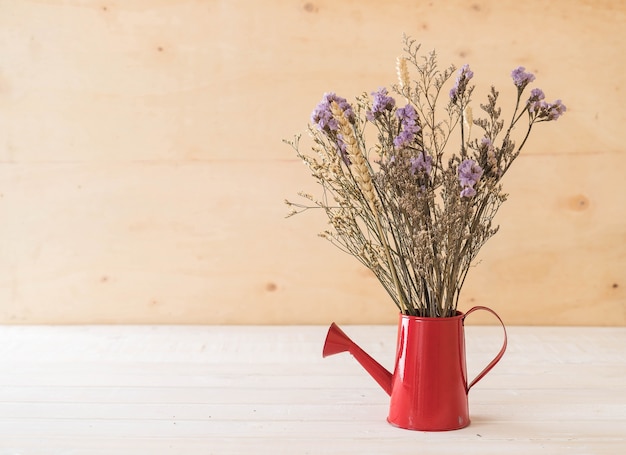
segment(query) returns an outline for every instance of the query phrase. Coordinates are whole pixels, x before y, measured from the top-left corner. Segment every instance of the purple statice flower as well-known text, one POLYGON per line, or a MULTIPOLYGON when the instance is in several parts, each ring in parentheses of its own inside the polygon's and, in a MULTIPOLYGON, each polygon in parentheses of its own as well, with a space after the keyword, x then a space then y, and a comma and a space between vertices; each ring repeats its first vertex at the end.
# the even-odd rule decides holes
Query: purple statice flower
POLYGON ((544 100, 545 99, 545 95, 542 90, 538 88, 534 88, 531 92, 530 96, 527 102, 528 107, 531 112, 538 112, 541 108, 545 106, 546 104, 544 100))
POLYGON ((567 110, 565 105, 559 99, 553 103, 549 103, 547 107, 548 114, 546 120, 549 121, 556 120, 567 110))
POLYGON ((539 121, 549 121, 556 120, 566 112, 566 106, 559 100, 557 100, 553 103, 549 103, 544 100, 545 97, 542 91, 538 89, 534 89, 531 93, 531 95, 527 103, 529 111, 533 118, 539 121))
POLYGON ((543 91, 539 88, 535 88, 531 90, 529 101, 536 101, 545 99, 545 95, 543 91))
POLYGON ((492 149, 493 149, 493 144, 491 140, 487 137, 483 137, 480 144, 482 149, 483 148, 487 150, 492 149))
POLYGON ((429 175, 432 169, 432 157, 428 155, 423 151, 416 157, 412 157, 410 160, 411 168, 411 172, 414 176, 418 172, 423 172, 427 175, 429 175))
POLYGON ((460 184, 463 188, 461 192, 461 197, 473 197, 476 193, 474 187, 481 177, 483 173, 482 168, 474 160, 466 159, 458 166, 458 176, 460 184))
POLYGON ((470 198, 476 195, 476 191, 474 188, 470 187, 466 187, 461 191, 460 196, 463 197, 470 198))
POLYGON ((474 73, 470 69, 468 64, 465 64, 459 69, 455 83, 449 94, 452 103, 456 104, 459 98, 461 98, 467 87, 469 80, 473 77, 474 73))
POLYGON ((524 66, 519 66, 511 72, 511 76, 515 85, 516 85, 519 91, 521 91, 531 82, 535 80, 535 76, 532 73, 526 72, 524 66))
POLYGON ((388 96, 388 92, 386 88, 381 88, 376 92, 372 92, 371 94, 373 97, 372 109, 366 112, 366 118, 372 122, 386 111, 391 111, 395 106, 395 99, 390 96, 388 96))
POLYGON ((335 93, 325 93, 322 99, 311 115, 311 122, 316 125, 319 130, 325 132, 330 138, 335 140, 337 151, 346 165, 351 165, 347 152, 345 143, 339 131, 339 126, 337 121, 332 114, 331 105, 333 101, 337 103, 339 107, 343 112, 349 122, 353 123, 355 120, 355 115, 351 106, 346 99, 336 95, 335 93))
POLYGON ((339 107, 344 113, 347 119, 352 123, 355 121, 355 115, 351 106, 346 99, 336 95, 337 94, 331 92, 329 93, 325 93, 322 99, 311 115, 311 122, 316 125, 319 130, 328 133, 333 133, 338 131, 338 125, 332 114, 331 108, 331 104, 333 101, 337 103, 339 107))
POLYGON ((466 159, 459 165, 458 170, 459 180, 462 186, 469 186, 473 187, 478 181, 482 175, 483 171, 478 164, 474 160, 470 159, 466 159))
POLYGON ((415 135, 420 131, 420 127, 418 124, 418 115, 415 109, 412 105, 408 104, 403 108, 398 108, 396 111, 396 115, 400 121, 401 132, 394 139, 394 145, 399 149, 409 144, 415 139, 415 135))

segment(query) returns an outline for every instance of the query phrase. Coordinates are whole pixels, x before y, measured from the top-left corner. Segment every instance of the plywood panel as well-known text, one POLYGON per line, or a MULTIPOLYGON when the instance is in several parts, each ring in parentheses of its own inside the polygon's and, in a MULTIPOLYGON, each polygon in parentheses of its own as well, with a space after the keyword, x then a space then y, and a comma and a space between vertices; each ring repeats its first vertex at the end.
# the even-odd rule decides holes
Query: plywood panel
POLYGON ((459 1, 426 2, 322 1, 184 1, 0 1, 0 322, 238 323, 393 322, 396 311, 369 273, 315 236, 325 222, 314 214, 284 221, 283 199, 312 186, 304 169, 281 139, 303 130, 312 109, 325 91, 334 90, 349 98, 395 81, 394 64, 403 31, 419 39, 426 49, 437 48, 442 62, 471 63, 481 97, 493 81, 510 98, 509 71, 519 64, 531 69, 550 99, 561 97, 568 107, 567 115, 552 125, 541 125, 505 183, 511 195, 498 217, 502 230, 485 248, 480 262, 470 275, 461 305, 487 304, 497 309, 510 324, 626 324, 626 196, 621 187, 626 163, 623 98, 626 79, 625 8, 621 2, 459 1))

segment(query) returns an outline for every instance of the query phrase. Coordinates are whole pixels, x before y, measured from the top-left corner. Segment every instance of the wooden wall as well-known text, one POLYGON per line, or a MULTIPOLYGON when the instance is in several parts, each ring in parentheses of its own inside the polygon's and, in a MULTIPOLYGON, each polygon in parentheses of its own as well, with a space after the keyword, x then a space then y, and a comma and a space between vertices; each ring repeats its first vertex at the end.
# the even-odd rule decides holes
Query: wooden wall
POLYGON ((460 309, 479 303, 496 309, 509 324, 626 325, 626 127, 626 4, 617 0, 494 1, 252 0, 0 0, 0 323, 268 323, 394 323, 396 310, 370 274, 316 235, 326 224, 316 213, 285 220, 284 199, 312 185, 305 168, 281 140, 305 129, 310 113, 325 91, 335 91, 348 98, 395 82, 395 57, 401 52, 403 31, 439 53, 441 63, 472 64, 479 96, 493 82, 504 92, 511 89, 509 71, 520 64, 533 71, 549 99, 562 98, 569 111, 556 123, 541 125, 504 183, 511 196, 497 217, 502 229, 485 247, 466 285, 460 309))

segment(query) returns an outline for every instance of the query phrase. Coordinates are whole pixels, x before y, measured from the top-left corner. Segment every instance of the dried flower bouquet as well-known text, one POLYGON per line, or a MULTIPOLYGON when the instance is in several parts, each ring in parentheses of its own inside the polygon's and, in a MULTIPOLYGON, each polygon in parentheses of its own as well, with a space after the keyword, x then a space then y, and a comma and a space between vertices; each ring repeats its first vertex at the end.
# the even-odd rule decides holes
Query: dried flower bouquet
POLYGON ((398 84, 392 86, 391 91, 405 102, 401 108, 386 88, 358 97, 354 106, 345 99, 333 93, 326 93, 312 114, 309 131, 313 141, 312 154, 303 153, 299 147, 299 136, 288 142, 308 167, 322 190, 320 197, 300 192, 307 202, 301 204, 287 201, 292 215, 314 207, 325 210, 331 228, 320 234, 342 250, 352 255, 373 272, 403 314, 427 317, 448 317, 455 314, 461 290, 470 267, 482 246, 499 229, 491 223, 500 206, 506 199, 501 180, 523 148, 535 124, 558 119, 567 110, 560 100, 548 104, 542 91, 536 87, 524 95, 534 76, 521 66, 510 73, 518 96, 510 120, 506 125, 498 101, 499 92, 492 87, 485 104, 479 104, 484 116, 473 118, 471 104, 473 88, 470 82, 474 74, 466 64, 457 71, 452 66, 440 71, 434 51, 421 56, 419 44, 405 37, 404 56, 397 59, 398 84), (461 134, 457 153, 446 152, 446 146, 455 130, 461 134), (523 129, 516 144, 513 135, 517 127, 523 129), (456 73, 456 79, 447 93, 444 88, 456 73), (377 139, 372 146, 366 143, 373 136, 377 139), (411 79, 409 65, 415 74, 411 79))

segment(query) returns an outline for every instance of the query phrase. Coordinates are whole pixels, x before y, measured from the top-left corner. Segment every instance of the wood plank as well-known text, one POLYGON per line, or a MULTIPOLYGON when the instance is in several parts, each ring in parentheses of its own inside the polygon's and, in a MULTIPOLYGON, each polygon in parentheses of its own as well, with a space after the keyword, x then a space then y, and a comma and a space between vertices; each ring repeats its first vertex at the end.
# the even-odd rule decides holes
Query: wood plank
MULTIPOLYGON (((284 399, 275 404, 258 399, 264 397, 267 389, 258 391, 258 398, 246 403, 225 402, 221 400, 206 402, 196 400, 189 402, 161 403, 158 399, 150 403, 91 403, 86 401, 57 403, 14 402, 2 403, 0 410, 0 419, 12 422, 35 419, 57 421, 80 420, 87 416, 93 420, 145 420, 149 421, 162 420, 190 421, 223 420, 244 420, 253 422, 275 420, 338 422, 357 419, 363 422, 381 422, 388 415, 389 404, 375 399, 373 404, 369 395, 358 402, 347 402, 341 399, 330 402, 311 403, 314 400, 298 400, 297 393, 302 393, 302 389, 284 389, 282 395, 291 398, 291 402, 284 399)), ((470 402, 472 413, 482 420, 505 422, 524 420, 545 421, 578 421, 581 415, 589 414, 586 418, 591 423, 604 423, 609 420, 626 425, 626 410, 621 402, 611 402, 601 395, 586 390, 585 399, 566 402, 563 395, 551 391, 551 400, 546 401, 547 393, 534 389, 524 394, 524 402, 518 396, 508 395, 491 390, 477 397, 472 396, 470 402), (561 402, 560 406, 554 407, 553 400, 561 402), (542 401, 531 394, 538 393, 542 401), (487 404, 482 397, 491 399, 487 404), (510 411, 517 408, 515 415, 510 411), (607 401, 598 402, 599 398, 607 401)), ((232 395, 231 389, 222 389, 222 397, 232 395)), ((161 389, 159 394, 172 396, 168 389, 161 389)), ((317 392, 310 397, 317 398, 317 392)))
MULTIPOLYGON (((80 362, 115 362, 128 365, 139 363, 152 364, 186 362, 194 366, 218 364, 310 364, 326 365, 330 363, 338 367, 348 363, 340 356, 321 358, 321 351, 328 326, 246 326, 243 332, 239 326, 174 326, 170 325, 150 326, 11 326, 0 326, 0 360, 5 363, 27 364, 41 362, 51 364, 70 364, 80 362)), ((622 349, 626 339, 625 329, 620 327, 550 327, 540 331, 535 327, 514 326, 507 329, 509 339, 506 358, 514 357, 514 363, 525 366, 551 366, 565 364, 585 366, 592 365, 618 365, 626 362, 626 352, 622 349)), ((381 358, 395 355, 396 327, 387 325, 361 326, 342 326, 346 333, 372 356, 381 358)), ((502 338, 500 327, 472 326, 465 328, 467 354, 470 359, 492 355, 499 349, 502 338)))
MULTIPOLYGON (((225 436, 229 438, 263 438, 267 440, 278 438, 313 438, 322 433, 331 440, 340 439, 346 435, 353 437, 378 437, 389 436, 400 431, 385 422, 384 416, 377 420, 330 421, 312 418, 301 421, 297 419, 282 420, 275 418, 269 421, 249 421, 240 417, 236 420, 214 419, 210 416, 200 420, 182 420, 173 415, 168 419, 138 419, 119 417, 110 420, 85 417, 78 419, 44 419, 30 418, 26 421, 18 419, 6 419, 0 433, 3 438, 9 436, 26 438, 34 436, 46 438, 77 435, 77 439, 110 435, 119 438, 142 438, 159 439, 165 435, 187 438, 202 438, 207 441, 225 436)), ((569 421, 511 421, 497 422, 475 418, 473 427, 467 431, 449 432, 447 443, 465 441, 469 432, 491 429, 496 435, 492 440, 523 440, 530 437, 539 440, 565 441, 569 440, 586 441, 623 441, 623 420, 615 422, 610 420, 593 422, 587 420, 569 421)))
MULTIPOLYGON (((393 434, 385 438, 365 437, 361 436, 357 439, 364 442, 359 448, 359 453, 375 455, 387 452, 403 455, 414 454, 417 446, 421 453, 432 455, 439 454, 449 454, 451 450, 462 450, 466 453, 501 454, 503 450, 512 455, 523 455, 539 451, 546 454, 559 455, 566 445, 567 453, 585 455, 591 453, 599 455, 613 455, 619 452, 623 446, 621 441, 572 441, 568 443, 531 438, 503 445, 502 441, 488 441, 481 433, 477 433, 460 444, 452 445, 441 440, 449 435, 441 435, 436 441, 421 434, 414 434, 411 441, 393 434)), ((213 439, 181 437, 172 436, 158 439, 134 438, 108 438, 97 437, 81 439, 61 437, 36 439, 28 441, 23 445, 19 439, 10 438, 4 443, 9 450, 13 447, 26 447, 30 454, 51 454, 51 446, 70 446, 81 453, 104 455, 112 453, 137 453, 132 450, 155 454, 183 451, 187 454, 216 455, 223 453, 243 453, 250 452, 261 453, 262 448, 267 446, 267 440, 263 438, 218 437, 213 439)), ((317 453, 340 454, 352 453, 356 445, 354 436, 349 435, 341 439, 332 439, 318 436, 311 438, 303 437, 283 438, 272 442, 271 449, 281 453, 290 453, 294 451, 317 453)))
MULTIPOLYGON (((64 365, 48 368, 44 383, 38 376, 41 372, 41 365, 25 365, 20 367, 21 374, 3 374, 2 378, 7 386, 15 387, 21 385, 28 387, 78 387, 82 386, 99 387, 165 387, 169 385, 176 387, 188 386, 193 387, 225 388, 230 386, 241 388, 274 388, 283 389, 296 383, 314 393, 320 388, 334 388, 338 383, 348 388, 357 387, 371 395, 382 395, 381 391, 363 369, 352 360, 345 359, 351 371, 336 373, 332 364, 310 368, 298 367, 300 374, 273 365, 257 366, 252 370, 243 366, 204 367, 195 369, 183 368, 178 364, 163 364, 173 372, 163 375, 161 367, 141 365, 125 366, 85 363, 78 366, 64 365), (85 367, 90 373, 80 374, 85 367)), ((525 373, 518 365, 514 368, 501 366, 498 376, 484 378, 478 387, 493 389, 506 389, 512 387, 519 389, 565 389, 580 388, 591 389, 597 386, 618 389, 624 381, 625 367, 618 365, 585 367, 568 365, 560 365, 552 368, 544 367, 525 373), (560 382, 564 374, 570 379, 564 383, 560 382)))

